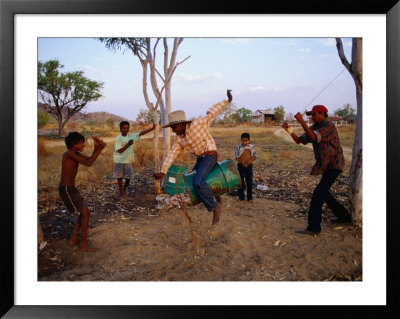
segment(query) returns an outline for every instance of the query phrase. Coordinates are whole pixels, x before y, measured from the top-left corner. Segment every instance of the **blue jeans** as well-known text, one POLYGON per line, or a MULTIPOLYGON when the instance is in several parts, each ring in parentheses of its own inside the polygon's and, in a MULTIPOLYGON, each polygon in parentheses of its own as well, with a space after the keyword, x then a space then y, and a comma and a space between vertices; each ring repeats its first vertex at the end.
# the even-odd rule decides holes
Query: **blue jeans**
POLYGON ((247 188, 247 200, 252 200, 253 175, 252 166, 253 165, 250 165, 246 167, 243 167, 239 162, 238 166, 238 170, 241 178, 242 184, 242 186, 238 191, 239 200, 244 200, 245 198, 244 189, 247 188))
POLYGON ((217 156, 213 155, 204 155, 198 157, 195 165, 193 170, 197 170, 193 178, 193 186, 194 190, 205 206, 208 211, 212 211, 216 208, 218 204, 214 197, 211 187, 206 183, 205 179, 217 163, 217 156))
POLYGON ((324 201, 332 211, 339 219, 344 220, 350 220, 350 215, 347 209, 337 201, 334 197, 329 191, 331 187, 339 175, 341 171, 332 169, 328 169, 322 176, 321 180, 314 190, 308 214, 308 225, 307 229, 311 231, 320 232, 321 230, 322 212, 322 208, 324 201))

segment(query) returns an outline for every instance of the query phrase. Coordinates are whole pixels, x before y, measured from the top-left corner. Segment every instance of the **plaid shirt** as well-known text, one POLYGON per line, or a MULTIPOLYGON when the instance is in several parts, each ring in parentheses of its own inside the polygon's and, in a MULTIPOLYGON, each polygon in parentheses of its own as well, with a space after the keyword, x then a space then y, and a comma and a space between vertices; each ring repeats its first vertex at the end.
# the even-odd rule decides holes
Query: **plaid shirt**
POLYGON ((219 112, 221 112, 229 103, 228 99, 214 105, 207 111, 206 116, 196 119, 186 125, 186 130, 184 134, 177 136, 175 142, 169 151, 162 165, 161 172, 166 173, 178 155, 185 149, 189 151, 192 154, 199 156, 205 152, 210 151, 216 151, 217 149, 216 145, 208 130, 212 122, 219 112))
MULTIPOLYGON (((317 140, 313 142, 313 148, 316 161, 315 165, 313 166, 310 174, 313 175, 322 174, 328 169, 336 169, 342 171, 344 166, 344 159, 342 147, 341 148, 339 137, 336 128, 332 122, 328 121, 322 121, 324 122, 314 124, 310 127, 313 131, 317 138, 317 140)), ((306 145, 309 141, 308 135, 304 134, 299 137, 302 143, 306 145)))

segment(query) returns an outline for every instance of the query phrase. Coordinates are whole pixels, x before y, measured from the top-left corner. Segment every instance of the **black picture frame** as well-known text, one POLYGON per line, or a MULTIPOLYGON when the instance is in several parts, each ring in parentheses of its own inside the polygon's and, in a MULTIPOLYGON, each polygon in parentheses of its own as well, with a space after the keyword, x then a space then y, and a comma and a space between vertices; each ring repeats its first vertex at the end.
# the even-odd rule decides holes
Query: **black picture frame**
MULTIPOLYGON (((0 0, 0 64, 0 126, 1 133, 0 145, 4 155, 0 157, 1 197, 1 220, 2 224, 1 239, 2 246, 1 263, 1 303, 0 314, 6 318, 142 318, 187 317, 192 318, 214 316, 220 317, 253 315, 275 317, 294 316, 298 318, 314 316, 353 318, 367 315, 382 318, 391 318, 400 317, 398 297, 399 277, 398 263, 399 221, 395 199, 397 189, 399 154, 398 150, 400 94, 399 80, 400 4, 397 0, 382 1, 370 0, 283 1, 271 3, 251 0, 239 3, 230 3, 205 0, 200 2, 181 1, 143 0, 130 1, 126 0, 87 0, 81 1, 69 0, 36 1, 0 0), (69 14, 233 14, 327 14, 385 14, 387 19, 387 69, 386 165, 387 187, 386 199, 387 235, 387 277, 381 279, 387 282, 387 306, 382 306, 154 306, 43 306, 15 305, 14 270, 14 200, 14 174, 15 170, 14 145, 14 136, 9 134, 14 131, 14 15, 19 14, 59 14, 69 14)), ((376 134, 380 134, 384 144, 386 134, 377 128, 376 134)))

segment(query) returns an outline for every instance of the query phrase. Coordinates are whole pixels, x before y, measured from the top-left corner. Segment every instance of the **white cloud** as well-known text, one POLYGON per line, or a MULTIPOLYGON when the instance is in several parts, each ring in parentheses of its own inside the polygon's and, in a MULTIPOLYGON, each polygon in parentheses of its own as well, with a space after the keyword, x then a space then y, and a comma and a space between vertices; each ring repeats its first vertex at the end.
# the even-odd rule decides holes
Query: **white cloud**
POLYGON ((271 91, 280 92, 284 91, 284 88, 276 86, 270 87, 266 87, 262 85, 258 85, 258 86, 249 87, 248 90, 248 91, 253 92, 262 92, 271 91))
POLYGON ((101 58, 96 58, 96 62, 100 62, 104 59, 101 58))
POLYGON ((103 70, 95 68, 89 65, 85 65, 84 68, 84 69, 89 71, 90 72, 98 74, 105 74, 105 72, 103 70))
POLYGON ((241 38, 233 38, 231 39, 221 39, 222 42, 233 45, 236 45, 249 44, 250 40, 249 39, 241 38))
MULTIPOLYGON (((334 38, 328 38, 324 39, 316 39, 316 43, 317 42, 326 46, 336 46, 336 39, 334 38)), ((344 47, 352 47, 352 39, 350 38, 342 38, 342 42, 344 47)))
POLYGON ((268 89, 263 86, 259 85, 260 86, 250 87, 250 91, 254 92, 261 91, 265 91, 268 89))
POLYGON ((352 41, 350 40, 342 40, 344 46, 347 47, 352 47, 352 41))
POLYGON ((212 77, 216 79, 223 78, 224 77, 223 74, 215 72, 211 74, 212 77))
POLYGON ((173 79, 173 81, 176 80, 180 79, 191 83, 195 82, 199 82, 203 81, 212 80, 224 78, 224 75, 221 73, 215 72, 203 75, 194 74, 196 75, 184 73, 181 72, 181 73, 176 74, 173 79))
POLYGON ((296 40, 292 39, 285 44, 287 45, 291 45, 289 46, 295 45, 299 44, 298 43, 296 40))
POLYGON ((202 76, 200 75, 194 75, 182 73, 179 73, 175 76, 189 82, 198 81, 202 79, 202 76))
POLYGON ((326 46, 336 46, 336 42, 335 38, 326 38, 322 39, 316 39, 316 43, 317 42, 326 46))
POLYGON ((308 48, 300 48, 296 50, 303 53, 309 53, 310 51, 310 49, 308 48))

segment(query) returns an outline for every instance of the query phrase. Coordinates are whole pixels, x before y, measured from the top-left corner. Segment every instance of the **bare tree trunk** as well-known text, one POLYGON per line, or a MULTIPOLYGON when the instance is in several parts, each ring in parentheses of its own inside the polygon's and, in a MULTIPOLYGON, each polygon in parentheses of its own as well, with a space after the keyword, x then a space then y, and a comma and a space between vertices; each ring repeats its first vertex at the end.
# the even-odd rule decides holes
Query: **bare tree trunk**
MULTIPOLYGON (((153 145, 154 165, 154 170, 155 172, 159 172, 160 170, 159 151, 158 144, 159 146, 159 131, 158 124, 157 125, 154 131, 153 141, 153 145)), ((157 114, 157 109, 153 108, 152 113, 154 121, 154 123, 157 123, 159 122, 158 113, 157 114)))
MULTIPOLYGON (((171 111, 171 105, 172 101, 171 96, 171 80, 176 69, 178 65, 182 63, 187 60, 190 56, 186 58, 180 62, 176 62, 176 58, 179 46, 183 42, 183 38, 175 38, 174 41, 170 59, 168 62, 169 54, 169 50, 167 40, 166 38, 163 38, 164 50, 164 78, 163 78, 165 89, 165 108, 162 116, 165 123, 168 121, 168 115, 171 111)), ((163 160, 171 146, 170 137, 171 130, 168 128, 163 129, 163 160)))
MULTIPOLYGON (((171 111, 171 81, 166 82, 165 97, 166 102, 164 116, 167 123, 168 120, 168 115, 171 111)), ((163 129, 163 138, 164 136, 163 144, 163 160, 171 146, 170 137, 171 139, 171 130, 169 127, 163 129)))
POLYGON ((362 89, 363 91, 362 82, 362 38, 353 38, 352 43, 352 60, 351 65, 347 60, 344 54, 342 42, 340 38, 336 38, 338 53, 343 65, 345 66, 353 78, 356 88, 357 111, 356 128, 352 153, 352 160, 350 172, 351 191, 350 198, 350 212, 352 217, 353 223, 361 227, 362 225, 362 89))
POLYGON ((61 136, 63 135, 64 128, 64 124, 61 117, 60 119, 59 117, 58 122, 58 135, 61 136))
MULTIPOLYGON (((147 106, 153 117, 154 123, 158 125, 158 117, 157 110, 150 101, 147 90, 148 65, 149 63, 147 58, 143 59, 139 57, 142 67, 143 72, 142 83, 142 88, 145 101, 147 106)), ((159 172, 159 165, 158 138, 159 136, 158 131, 158 127, 154 130, 153 143, 153 150, 154 164, 155 172, 159 172)))

